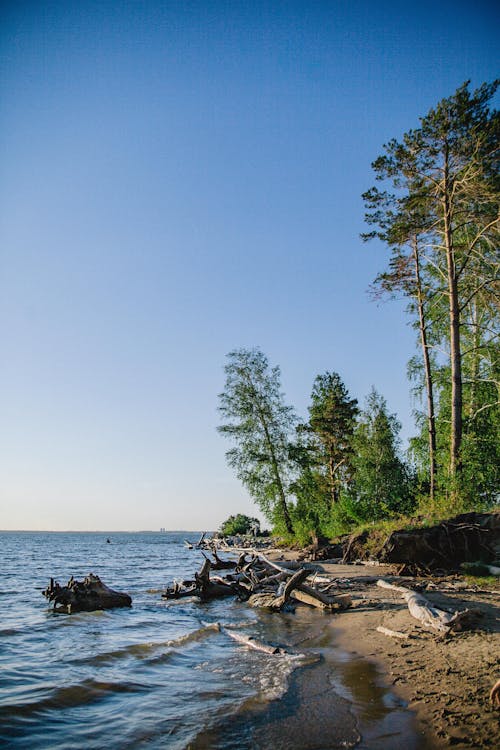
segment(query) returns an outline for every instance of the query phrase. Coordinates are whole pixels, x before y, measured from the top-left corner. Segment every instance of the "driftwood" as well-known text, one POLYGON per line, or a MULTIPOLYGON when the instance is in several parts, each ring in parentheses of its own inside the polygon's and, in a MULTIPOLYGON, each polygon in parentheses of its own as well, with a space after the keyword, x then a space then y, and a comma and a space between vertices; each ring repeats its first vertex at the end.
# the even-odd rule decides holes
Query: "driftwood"
POLYGON ((342 594, 334 597, 325 595, 321 590, 315 589, 305 584, 301 584, 291 592, 291 597, 303 603, 323 610, 330 611, 340 610, 349 608, 352 604, 352 598, 347 594, 342 594))
POLYGON ((277 593, 273 592, 261 592, 253 594, 248 601, 251 606, 258 607, 264 607, 276 611, 281 610, 291 595, 293 591, 309 574, 308 570, 302 569, 293 574, 284 585, 281 590, 281 585, 277 593))
POLYGON ((496 708, 500 708, 500 678, 495 684, 491 690, 489 695, 492 705, 496 708))
POLYGON ((379 626, 375 629, 379 632, 390 637, 401 639, 409 639, 410 635, 406 633, 399 631, 395 631, 387 628, 383 626, 379 626))
POLYGON ((89 574, 82 582, 75 580, 72 575, 66 586, 62 586, 52 578, 46 590, 41 593, 53 604, 55 612, 69 614, 84 611, 91 611, 121 607, 131 607, 132 599, 128 594, 115 591, 103 584, 97 575, 89 574))
POLYGON ((219 630, 229 636, 234 640, 251 649, 259 651, 271 655, 280 655, 288 653, 286 650, 280 647, 271 645, 257 640, 252 637, 241 634, 236 631, 229 629, 219 624, 219 630))
POLYGON ((203 601, 241 593, 237 582, 227 581, 221 578, 210 578, 211 563, 209 559, 205 557, 204 561, 199 571, 194 574, 194 580, 187 580, 180 583, 176 581, 162 593, 162 598, 169 599, 176 599, 196 596, 203 601))
MULTIPOLYGON (((215 547, 212 551, 213 561, 210 561, 212 570, 233 569, 237 567, 239 561, 225 560, 221 559, 218 555, 215 547)), ((202 552, 203 556, 207 559, 205 554, 206 553, 202 552)))
POLYGON ((245 553, 241 554, 237 563, 223 560, 217 555, 215 556, 217 567, 232 567, 235 571, 222 577, 209 575, 214 566, 206 555, 200 570, 194 575, 194 579, 181 582, 176 581, 161 594, 164 599, 175 599, 195 596, 203 601, 230 595, 236 596, 243 601, 247 600, 251 606, 264 607, 274 611, 280 611, 291 597, 296 601, 331 612, 345 609, 352 605, 349 595, 332 595, 326 590, 333 585, 330 579, 320 578, 316 583, 315 578, 309 585, 304 582, 310 576, 310 570, 300 566, 296 571, 268 560, 265 556, 254 552, 248 561, 245 553))
POLYGON ((383 580, 378 580, 377 585, 383 588, 394 590, 402 594, 407 603, 410 614, 419 621, 422 625, 444 633, 461 630, 464 625, 475 614, 470 610, 465 610, 460 612, 450 613, 435 607, 424 597, 420 594, 408 588, 391 584, 383 580))
POLYGON ((201 534, 199 541, 195 543, 193 543, 186 539, 184 541, 185 546, 189 549, 194 549, 207 548, 209 544, 205 539, 207 533, 206 531, 201 534))

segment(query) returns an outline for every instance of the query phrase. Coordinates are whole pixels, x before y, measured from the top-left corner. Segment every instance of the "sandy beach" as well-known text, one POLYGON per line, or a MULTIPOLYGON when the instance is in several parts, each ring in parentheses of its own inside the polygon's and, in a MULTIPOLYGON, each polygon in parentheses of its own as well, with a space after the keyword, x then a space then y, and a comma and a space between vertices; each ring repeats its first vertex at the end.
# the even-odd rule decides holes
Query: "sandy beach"
MULTIPOLYGON (((339 580, 339 591, 350 592, 353 602, 352 608, 337 615, 329 615, 328 631, 332 643, 355 659, 359 657, 375 666, 382 684, 401 699, 414 714, 418 733, 423 737, 419 747, 487 748, 500 746, 500 711, 491 706, 489 695, 492 686, 500 676, 500 621, 498 608, 500 588, 480 588, 459 577, 417 579, 392 576, 394 568, 390 566, 345 565, 323 562, 316 564, 324 573, 339 580), (406 603, 398 592, 379 588, 375 582, 382 577, 401 585, 423 584, 423 594, 434 604, 444 609, 459 610, 469 608, 479 611, 475 628, 444 636, 425 629, 410 615, 406 603), (408 638, 401 640, 376 631, 378 626, 408 634, 408 638)), ((293 559, 296 554, 275 552, 273 558, 293 559)), ((399 746, 389 743, 387 747, 399 746)))

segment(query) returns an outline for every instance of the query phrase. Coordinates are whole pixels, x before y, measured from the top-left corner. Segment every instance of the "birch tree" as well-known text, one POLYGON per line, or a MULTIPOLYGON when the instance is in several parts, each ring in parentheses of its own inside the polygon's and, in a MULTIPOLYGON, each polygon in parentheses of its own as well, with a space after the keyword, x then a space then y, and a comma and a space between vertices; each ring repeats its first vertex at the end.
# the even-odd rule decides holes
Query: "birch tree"
POLYGON ((276 526, 282 526, 287 533, 293 534, 293 527, 289 510, 288 487, 292 480, 293 464, 290 458, 290 445, 292 433, 296 420, 292 407, 286 405, 281 390, 280 367, 270 367, 266 356, 258 349, 239 349, 227 354, 225 390, 219 395, 219 411, 225 422, 218 427, 218 431, 233 442, 234 446, 226 453, 228 463, 232 467, 268 520, 276 526))

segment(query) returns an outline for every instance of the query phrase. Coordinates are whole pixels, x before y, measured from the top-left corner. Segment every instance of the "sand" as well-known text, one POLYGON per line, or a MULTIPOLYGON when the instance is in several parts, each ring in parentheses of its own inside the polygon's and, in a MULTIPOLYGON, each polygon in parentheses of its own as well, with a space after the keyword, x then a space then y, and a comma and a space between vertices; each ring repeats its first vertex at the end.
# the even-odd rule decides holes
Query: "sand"
MULTIPOLYGON (((500 711, 490 705, 489 691, 500 675, 500 620, 498 606, 500 602, 500 588, 488 590, 472 587, 464 578, 418 579, 390 577, 393 570, 390 566, 340 565, 326 562, 318 564, 325 573, 340 580, 339 590, 351 592, 353 609, 329 617, 328 631, 332 643, 355 660, 360 658, 376 665, 382 685, 398 696, 415 716, 418 733, 422 738, 421 747, 491 748, 500 746, 500 711), (456 634, 443 636, 425 629, 410 615, 406 603, 398 592, 382 589, 375 585, 380 576, 401 585, 420 583, 425 587, 422 593, 434 604, 444 609, 459 610, 473 607, 481 615, 474 628, 456 634), (378 625, 408 634, 409 639, 399 640, 377 632, 378 625)), ((386 747, 399 747, 401 743, 393 736, 386 747)), ((287 553, 285 559, 293 559, 293 553, 287 553)), ((275 560, 283 553, 274 553, 275 560)))

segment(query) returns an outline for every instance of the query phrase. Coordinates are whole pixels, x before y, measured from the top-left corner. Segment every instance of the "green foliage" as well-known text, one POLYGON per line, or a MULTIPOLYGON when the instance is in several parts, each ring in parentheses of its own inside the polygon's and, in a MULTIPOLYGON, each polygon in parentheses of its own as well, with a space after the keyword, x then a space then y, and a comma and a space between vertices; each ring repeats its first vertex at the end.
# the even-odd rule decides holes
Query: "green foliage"
POLYGON ((405 297, 412 324, 418 334, 419 353, 409 361, 408 374, 417 404, 415 415, 417 431, 409 446, 414 468, 410 469, 399 453, 399 424, 382 397, 373 390, 361 414, 337 373, 328 371, 314 380, 307 422, 299 425, 292 409, 284 403, 278 367, 271 368, 260 350, 238 350, 228 354, 225 391, 220 395, 221 433, 234 442, 226 458, 276 531, 290 541, 292 535, 306 543, 312 534, 334 535, 364 524, 388 523, 417 509, 431 520, 466 510, 487 507, 498 500, 500 456, 500 378, 498 282, 498 217, 500 182, 497 160, 500 116, 489 106, 500 82, 492 82, 471 93, 467 82, 420 120, 420 126, 385 144, 383 154, 372 165, 379 184, 364 194, 368 232, 363 239, 379 238, 390 250, 388 265, 375 279, 374 294, 405 297))
POLYGON ((353 464, 355 472, 351 496, 357 519, 373 520, 408 512, 412 507, 414 502, 411 492, 410 472, 398 455, 400 424, 394 415, 388 413, 385 400, 373 389, 367 399, 365 408, 362 412, 354 435, 354 451, 353 464))
POLYGON ((296 419, 292 408, 285 405, 281 388, 279 367, 271 368, 265 355, 258 349, 240 349, 227 354, 225 391, 219 395, 219 411, 225 421, 217 430, 236 445, 225 454, 229 465, 235 469, 238 477, 246 487, 268 520, 275 526, 282 524, 288 533, 293 532, 287 498, 288 488, 291 481, 294 467, 289 455, 289 446, 296 419))
POLYGON ((499 85, 499 80, 470 92, 468 81, 450 97, 442 100, 420 120, 420 127, 406 132, 400 141, 393 139, 384 146, 384 153, 372 164, 377 181, 384 183, 383 188, 373 187, 363 195, 367 209, 366 220, 371 229, 363 239, 378 238, 390 248, 389 266, 375 280, 376 293, 403 294, 409 301, 408 310, 420 335, 421 358, 412 358, 409 369, 418 396, 426 396, 425 416, 420 410, 417 415, 418 436, 412 441, 411 450, 416 462, 421 490, 432 488, 429 504, 458 511, 494 501, 498 478, 499 425, 498 262, 500 179, 498 168, 498 144, 500 133, 500 112, 489 108, 499 85))
POLYGON ((307 430, 315 439, 316 455, 315 459, 327 485, 332 504, 338 502, 341 491, 347 487, 352 477, 352 460, 353 452, 352 443, 357 412, 357 400, 350 398, 346 387, 337 373, 327 372, 325 374, 317 376, 314 382, 309 409, 310 416, 307 430))
POLYGON ((243 535, 253 533, 260 534, 260 522, 257 518, 238 513, 237 515, 232 515, 221 524, 219 532, 222 536, 228 536, 243 535))

